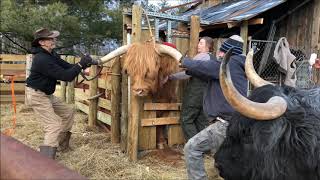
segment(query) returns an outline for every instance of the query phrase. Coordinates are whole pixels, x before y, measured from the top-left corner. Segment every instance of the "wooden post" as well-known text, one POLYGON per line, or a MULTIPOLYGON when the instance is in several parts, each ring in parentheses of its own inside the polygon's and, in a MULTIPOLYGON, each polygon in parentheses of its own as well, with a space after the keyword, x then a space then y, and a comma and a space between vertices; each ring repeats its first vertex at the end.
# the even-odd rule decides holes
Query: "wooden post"
MULTIPOLYGON (((313 10, 313 19, 312 30, 311 45, 311 49, 312 53, 317 53, 319 59, 320 55, 320 17, 320 1, 314 1, 313 10)), ((318 85, 320 85, 320 70, 318 69, 313 68, 313 81, 318 85)))
MULTIPOLYGON (((123 71, 120 73, 122 74, 121 79, 121 124, 120 122, 121 129, 120 148, 122 152, 126 152, 127 146, 128 126, 128 75, 123 71)), ((130 17, 127 15, 123 15, 123 45, 129 44, 130 42, 130 35, 128 37, 128 32, 129 33, 126 28, 129 23, 131 26, 131 17, 130 17)), ((121 58, 121 67, 123 64, 123 58, 121 58)))
POLYGON ((246 54, 247 52, 248 35, 248 20, 243 20, 245 21, 242 21, 240 33, 241 36, 244 41, 243 46, 243 54, 246 54))
MULTIPOLYGON (((128 125, 128 140, 127 149, 130 161, 135 161, 137 160, 138 150, 138 135, 139 121, 141 116, 139 111, 142 107, 142 102, 140 97, 133 95, 132 90, 133 89, 130 89, 131 93, 130 94, 130 113, 128 125)), ((141 6, 133 5, 132 10, 132 42, 139 42, 141 38, 141 24, 142 14, 142 10, 141 6)))
MULTIPOLYGON (((32 54, 27 54, 26 57, 26 79, 29 77, 32 64, 32 60, 33 56, 32 54)), ((26 92, 25 94, 25 105, 29 105, 28 104, 26 96, 26 92)))
MULTIPOLYGON (((98 98, 93 99, 89 100, 89 105, 88 122, 88 126, 91 128, 93 128, 96 124, 98 108, 98 98)), ((98 89, 98 78, 96 78, 90 81, 89 91, 90 97, 97 95, 98 89)), ((92 76, 96 75, 97 71, 97 67, 96 65, 92 65, 90 69, 90 76, 92 76)))
POLYGON ((200 24, 200 20, 199 16, 192 15, 191 18, 190 36, 189 52, 189 56, 192 57, 194 57, 197 53, 197 47, 199 40, 200 24))
MULTIPOLYGON (((74 104, 75 88, 74 90, 75 83, 74 79, 72 82, 68 82, 67 91, 66 102, 69 104, 74 104)), ((75 62, 75 57, 73 56, 69 56, 68 55, 67 60, 70 64, 74 64, 75 62)))
POLYGON ((111 83, 111 128, 111 142, 114 143, 119 143, 120 141, 120 100, 121 96, 120 92, 121 88, 120 86, 121 82, 120 72, 121 74, 121 67, 119 57, 117 57, 113 63, 111 68, 112 72, 111 83))
POLYGON ((311 45, 312 53, 317 53, 319 58, 320 54, 320 1, 314 1, 313 10, 313 15, 312 32, 311 45))
POLYGON ((61 87, 60 93, 60 97, 62 100, 62 101, 66 102, 66 87, 67 83, 64 81, 60 81, 60 89, 61 87))
MULTIPOLYGON (((189 46, 189 38, 176 38, 176 44, 177 48, 183 55, 187 53, 185 52, 188 52, 189 46)), ((177 82, 179 87, 177 94, 178 100, 179 103, 180 101, 181 103, 184 91, 184 90, 187 84, 187 80, 181 80, 177 82)), ((187 24, 179 22, 178 25, 178 30, 180 31, 189 32, 187 24)))

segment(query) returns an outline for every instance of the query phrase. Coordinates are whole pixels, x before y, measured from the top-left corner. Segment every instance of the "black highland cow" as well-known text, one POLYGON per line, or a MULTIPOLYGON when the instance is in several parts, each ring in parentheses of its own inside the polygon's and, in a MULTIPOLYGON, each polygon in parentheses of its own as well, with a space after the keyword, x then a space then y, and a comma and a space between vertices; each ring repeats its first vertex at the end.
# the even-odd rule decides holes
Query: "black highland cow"
POLYGON ((246 70, 248 79, 257 87, 252 93, 248 99, 240 96, 234 88, 226 65, 228 60, 228 52, 220 70, 220 83, 227 100, 239 113, 234 113, 227 131, 227 135, 225 141, 215 155, 215 162, 221 176, 226 180, 320 180, 320 88, 305 90, 300 90, 290 87, 279 87, 263 81, 255 72, 252 67, 252 51, 247 55, 246 70))

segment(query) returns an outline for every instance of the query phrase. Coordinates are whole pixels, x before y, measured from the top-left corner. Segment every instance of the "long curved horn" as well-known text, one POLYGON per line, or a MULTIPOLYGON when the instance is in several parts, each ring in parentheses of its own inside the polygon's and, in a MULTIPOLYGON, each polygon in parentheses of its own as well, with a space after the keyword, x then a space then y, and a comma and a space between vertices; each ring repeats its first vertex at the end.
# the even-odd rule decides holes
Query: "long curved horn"
POLYGON ((122 46, 111 52, 110 53, 103 57, 99 60, 99 64, 103 64, 108 62, 114 58, 121 55, 126 53, 130 46, 131 45, 126 45, 122 46))
MULTIPOLYGON (((98 64, 103 64, 108 62, 114 58, 121 55, 126 53, 130 46, 131 45, 125 45, 121 47, 116 49, 100 59, 98 62, 98 64)), ((173 48, 169 46, 163 45, 162 44, 158 46, 159 48, 159 52, 162 54, 167 54, 171 56, 178 61, 179 61, 182 56, 182 54, 174 48, 173 48)))
POLYGON ((285 112, 287 108, 287 104, 285 100, 281 97, 275 96, 271 98, 265 103, 260 103, 254 102, 241 95, 236 89, 233 84, 231 79, 229 66, 228 68, 227 65, 232 53, 232 49, 226 53, 225 57, 221 63, 219 76, 220 80, 220 85, 224 95, 226 99, 233 108, 240 113, 250 118, 258 120, 271 120, 279 117, 285 112))
POLYGON ((169 46, 160 44, 159 47, 159 49, 158 49, 161 54, 167 54, 169 55, 178 61, 181 59, 182 55, 179 51, 174 48, 173 48, 169 46))
POLYGON ((275 85, 274 84, 267 81, 261 78, 256 72, 253 65, 253 49, 250 49, 247 55, 245 63, 245 72, 248 79, 255 87, 259 87, 270 84, 273 85, 275 85))

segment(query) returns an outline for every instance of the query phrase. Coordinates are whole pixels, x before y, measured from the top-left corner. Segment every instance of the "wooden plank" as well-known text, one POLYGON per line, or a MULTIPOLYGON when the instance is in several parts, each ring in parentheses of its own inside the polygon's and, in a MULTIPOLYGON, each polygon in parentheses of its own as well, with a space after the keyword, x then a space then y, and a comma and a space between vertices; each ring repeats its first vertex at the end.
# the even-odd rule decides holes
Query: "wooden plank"
POLYGON ((185 141, 182 129, 180 125, 169 125, 168 130, 168 146, 171 147, 174 145, 179 144, 183 144, 185 141))
POLYGON ((98 106, 111 111, 111 106, 112 108, 111 101, 103 98, 98 98, 98 106))
POLYGON ((26 66, 26 64, 0 64, 0 68, 1 74, 6 75, 25 74, 26 66))
MULTIPOLYGON (((109 125, 111 125, 111 115, 105 113, 100 111, 98 111, 97 115, 97 119, 100 121, 109 125)), ((76 100, 75 104, 76 108, 87 114, 89 113, 89 107, 86 105, 80 102, 77 102, 76 100)))
MULTIPOLYGON (((83 93, 83 89, 79 88, 75 88, 75 100, 77 100, 89 102, 89 100, 87 100, 90 96, 89 90, 88 89, 84 92, 83 93)), ((111 110, 111 101, 103 98, 98 98, 98 106, 108 110, 111 110)))
MULTIPOLYGON (((14 83, 14 88, 15 92, 21 91, 25 91, 25 83, 14 83)), ((10 91, 11 93, 11 84, 5 83, 1 83, 0 86, 0 91, 10 91)))
POLYGON ((89 93, 89 89, 86 89, 84 93, 83 90, 84 89, 79 88, 75 88, 75 100, 83 100, 87 101, 87 99, 88 99, 90 95, 89 93))
MULTIPOLYGON (((89 127, 94 127, 96 124, 97 115, 98 107, 98 99, 93 99, 89 101, 89 106, 88 123, 89 127)), ((90 97, 97 95, 98 89, 98 79, 92 79, 94 80, 90 81, 89 91, 90 97)), ((90 71, 91 76, 94 76, 97 72, 97 67, 98 66, 95 65, 91 66, 90 71)))
MULTIPOLYGON (((156 126, 144 127, 140 125, 139 128, 139 136, 138 149, 141 150, 145 150, 156 149, 157 137, 157 131, 156 126)), ((141 112, 143 118, 156 118, 156 111, 143 111, 143 109, 141 108, 143 112, 141 112)), ((152 102, 152 98, 150 97, 146 97, 144 100, 144 102, 152 102)), ((142 124, 142 121, 141 122, 142 124)))
MULTIPOLYGON (((10 95, 0 95, 0 101, 4 103, 7 102, 12 102, 12 96, 10 95)), ((17 102, 24 102, 25 98, 25 95, 15 95, 16 101, 17 102)))
POLYGON ((171 110, 180 110, 181 108, 181 103, 144 103, 144 110, 171 110))
MULTIPOLYGON (((141 98, 136 96, 131 93, 130 94, 130 113, 128 125, 128 133, 127 146, 127 150, 130 162, 131 161, 137 161, 138 149, 138 138, 139 122, 141 115, 139 111, 142 107, 142 105, 141 98)), ((137 5, 133 5, 132 10, 132 36, 133 42, 139 42, 141 38, 141 31, 142 13, 142 9, 141 7, 137 5)), ((130 89, 130 92, 132 92, 132 89, 130 89)))
MULTIPOLYGON (((106 89, 110 90, 112 89, 111 84, 112 83, 108 83, 108 80, 106 83, 106 79, 100 78, 98 78, 98 88, 106 89)), ((90 81, 85 81, 82 83, 89 85, 90 87, 90 81)), ((92 78, 94 76, 88 76, 88 78, 92 78)))
POLYGON ((165 117, 161 118, 149 118, 141 119, 141 126, 149 126, 166 125, 175 124, 179 124, 179 121, 180 117, 165 117))
POLYGON ((22 55, 6 54, 0 54, 0 61, 2 62, 9 61, 13 62, 26 61, 26 55, 22 55))
POLYGON ((121 87, 121 77, 119 76, 120 74, 121 73, 121 66, 120 62, 119 57, 117 57, 113 64, 111 68, 112 73, 116 75, 113 75, 112 74, 111 81, 111 88, 112 86, 111 95, 111 115, 112 119, 111 128, 111 142, 114 143, 119 143, 120 141, 120 111, 121 87), (119 75, 117 75, 115 74, 119 74, 119 75))
POLYGON ((243 53, 246 54, 247 52, 248 35, 248 22, 249 21, 246 20, 242 21, 240 33, 243 40, 244 41, 243 46, 243 53))
POLYGON ((191 17, 190 34, 190 38, 189 51, 189 55, 190 57, 194 57, 197 53, 197 47, 199 40, 200 24, 200 20, 199 16, 192 15, 191 17))

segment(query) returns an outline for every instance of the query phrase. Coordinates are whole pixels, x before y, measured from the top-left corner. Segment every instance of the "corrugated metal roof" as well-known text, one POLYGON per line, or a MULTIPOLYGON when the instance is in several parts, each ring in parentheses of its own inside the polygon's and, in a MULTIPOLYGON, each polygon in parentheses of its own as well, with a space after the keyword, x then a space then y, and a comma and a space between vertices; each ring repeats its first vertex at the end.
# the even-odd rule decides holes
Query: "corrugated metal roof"
POLYGON ((207 8, 201 9, 196 9, 180 15, 183 16, 199 15, 202 21, 203 20, 208 22, 211 24, 217 24, 235 21, 238 21, 247 20, 258 15, 259 14, 268 10, 286 1, 287 0, 239 0, 241 1, 233 2, 229 2, 207 8))

